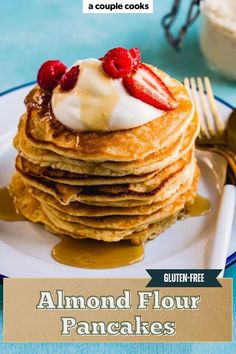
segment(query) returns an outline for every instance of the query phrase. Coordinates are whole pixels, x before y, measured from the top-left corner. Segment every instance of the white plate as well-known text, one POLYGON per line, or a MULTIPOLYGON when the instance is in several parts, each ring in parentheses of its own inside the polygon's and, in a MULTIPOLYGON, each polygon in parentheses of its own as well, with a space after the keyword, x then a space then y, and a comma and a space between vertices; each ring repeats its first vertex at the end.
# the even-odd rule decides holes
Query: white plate
MULTIPOLYGON (((191 218, 178 222, 165 232, 154 240, 147 243, 145 250, 145 257, 142 262, 129 266, 115 269, 95 270, 76 268, 59 264, 51 258, 50 253, 53 246, 58 243, 59 239, 45 231, 43 227, 29 222, 0 222, 0 274, 12 277, 141 277, 147 275, 145 268, 206 268, 211 267, 213 256, 216 260, 221 255, 225 263, 228 233, 231 228, 232 219, 227 221, 226 230, 219 240, 215 242, 217 216, 223 189, 226 167, 224 160, 216 154, 201 152, 198 156, 202 175, 198 189, 200 194, 210 199, 213 207, 211 212, 207 216, 191 218), (211 253, 214 248, 214 255, 211 253)), ((12 139, 16 131, 20 115, 24 112, 24 99, 31 86, 24 86, 17 89, 10 90, 0 96, 0 110, 1 114, 0 137, 0 186, 5 186, 9 181, 14 170, 14 161, 16 154, 12 146, 12 139)), ((219 111, 225 120, 228 116, 231 108, 218 100, 219 111)), ((231 244, 230 255, 236 251, 236 244, 231 244)), ((221 221, 227 213, 225 209, 221 214, 221 221)), ((226 203, 231 203, 233 199, 229 198, 226 203)), ((220 261, 216 266, 221 266, 220 261)))

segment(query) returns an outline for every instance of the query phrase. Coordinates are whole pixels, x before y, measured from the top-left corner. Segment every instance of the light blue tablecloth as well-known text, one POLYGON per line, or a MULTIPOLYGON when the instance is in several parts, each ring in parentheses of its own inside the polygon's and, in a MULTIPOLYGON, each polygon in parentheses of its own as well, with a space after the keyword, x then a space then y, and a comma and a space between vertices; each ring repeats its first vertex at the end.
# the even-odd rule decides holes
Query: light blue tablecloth
MULTIPOLYGON (((160 24, 160 18, 170 7, 172 0, 154 0, 155 10, 153 15, 82 15, 82 0, 0 0, 0 92, 23 83, 34 80, 40 64, 47 59, 59 58, 70 66, 76 59, 86 57, 100 57, 109 49, 116 46, 133 47, 139 47, 142 52, 144 61, 152 63, 162 68, 180 80, 185 76, 194 76, 207 74, 213 81, 215 94, 236 106, 236 88, 235 83, 230 83, 210 72, 207 67, 199 49, 197 37, 199 22, 190 29, 181 52, 177 53, 166 44, 160 24)), ((0 343, 0 353, 6 354, 17 353, 35 354, 40 353, 128 353, 132 352, 141 353, 177 353, 181 354, 188 353, 194 354, 205 353, 227 353, 231 354, 236 352, 236 344, 230 344, 114 344, 4 344, 0 343)), ((236 268, 234 264, 226 272, 226 276, 233 277, 236 283, 236 268)), ((179 16, 183 21, 184 11, 190 0, 185 0, 179 16)), ((0 294, 0 310, 2 298, 0 294)), ((0 320, 0 328, 2 328, 2 320, 0 320)), ((2 111, 1 118, 5 119, 2 111)), ((234 302, 236 302, 236 297, 234 293, 234 302)))

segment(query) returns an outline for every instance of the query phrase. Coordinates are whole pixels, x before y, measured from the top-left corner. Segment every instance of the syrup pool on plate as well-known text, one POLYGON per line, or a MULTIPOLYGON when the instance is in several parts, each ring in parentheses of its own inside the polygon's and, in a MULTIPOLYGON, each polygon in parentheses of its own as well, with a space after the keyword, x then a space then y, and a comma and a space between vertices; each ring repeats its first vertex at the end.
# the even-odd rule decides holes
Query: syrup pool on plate
POLYGON ((211 205, 210 200, 200 195, 197 195, 195 199, 194 203, 187 207, 187 215, 194 217, 201 216, 202 216, 208 213, 211 209, 211 205))
POLYGON ((130 265, 143 259, 144 255, 144 245, 133 245, 127 241, 111 242, 107 242, 88 239, 82 239, 80 240, 65 236, 63 236, 60 241, 52 250, 52 257, 60 263, 76 267, 97 269, 112 268, 130 265))

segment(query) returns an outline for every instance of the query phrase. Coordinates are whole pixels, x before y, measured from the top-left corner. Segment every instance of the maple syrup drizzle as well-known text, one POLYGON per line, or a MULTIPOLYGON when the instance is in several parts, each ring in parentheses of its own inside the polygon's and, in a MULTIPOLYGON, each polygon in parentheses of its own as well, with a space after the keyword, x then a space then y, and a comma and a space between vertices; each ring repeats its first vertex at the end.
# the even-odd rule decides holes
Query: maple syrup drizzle
POLYGON ((22 221, 26 219, 20 214, 16 211, 14 203, 12 198, 7 187, 3 187, 5 188, 0 188, 0 220, 7 221, 22 221))

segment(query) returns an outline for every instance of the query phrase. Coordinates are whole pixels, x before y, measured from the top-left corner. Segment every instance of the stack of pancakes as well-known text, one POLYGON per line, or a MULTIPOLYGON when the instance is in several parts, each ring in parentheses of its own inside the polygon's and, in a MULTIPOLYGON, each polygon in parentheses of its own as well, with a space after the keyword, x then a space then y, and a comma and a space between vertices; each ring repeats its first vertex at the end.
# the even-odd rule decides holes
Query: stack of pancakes
POLYGON ((198 133, 199 125, 197 116, 194 112, 191 100, 183 85, 157 69, 158 74, 170 89, 179 103, 176 109, 166 112, 160 117, 139 127, 122 131, 106 132, 73 132, 64 127, 54 116, 51 109, 51 94, 36 86, 25 99, 27 111, 21 118, 14 144, 19 153, 16 160, 16 173, 12 180, 10 188, 17 210, 31 221, 44 223, 49 231, 59 235, 67 235, 77 238, 89 238, 111 242, 126 239, 135 244, 144 242, 158 235, 183 215, 188 205, 194 201, 199 173, 194 153, 194 144, 198 133))

